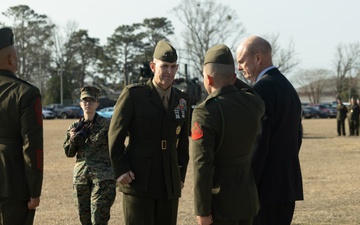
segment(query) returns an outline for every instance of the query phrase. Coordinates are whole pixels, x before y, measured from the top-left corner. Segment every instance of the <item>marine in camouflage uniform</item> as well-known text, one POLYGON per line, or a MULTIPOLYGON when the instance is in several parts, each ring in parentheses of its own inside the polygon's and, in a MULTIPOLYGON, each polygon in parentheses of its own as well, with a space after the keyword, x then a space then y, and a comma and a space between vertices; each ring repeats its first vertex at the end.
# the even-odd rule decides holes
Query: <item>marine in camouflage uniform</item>
POLYGON ((29 225, 33 224, 35 209, 39 204, 42 187, 43 175, 43 129, 41 97, 38 88, 16 77, 15 73, 17 69, 17 56, 13 38, 13 34, 11 28, 2 28, 0 31, 0 225, 29 225))
POLYGON ((82 89, 81 99, 82 99, 81 105, 84 111, 84 117, 81 117, 79 121, 74 122, 67 130, 64 145, 65 153, 67 157, 72 157, 76 156, 76 161, 73 174, 73 191, 75 203, 78 208, 80 220, 82 224, 107 224, 110 218, 110 209, 114 202, 116 194, 116 188, 114 176, 109 156, 108 143, 108 132, 110 120, 99 115, 95 111, 96 107, 90 105, 98 105, 96 99, 98 90, 91 87, 86 87, 82 89), (92 107, 93 120, 87 118, 87 109, 92 107), (75 133, 72 138, 72 132, 75 133))

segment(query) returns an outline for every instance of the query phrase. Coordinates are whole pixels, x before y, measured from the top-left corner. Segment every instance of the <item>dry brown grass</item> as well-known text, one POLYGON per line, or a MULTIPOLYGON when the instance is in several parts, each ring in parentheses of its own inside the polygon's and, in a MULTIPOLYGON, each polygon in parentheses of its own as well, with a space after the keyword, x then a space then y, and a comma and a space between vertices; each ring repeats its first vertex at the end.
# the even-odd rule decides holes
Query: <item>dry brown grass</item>
MULTIPOLYGON (((303 121, 304 131, 304 138, 300 154, 303 176, 305 200, 297 203, 293 221, 293 225, 324 224, 360 224, 360 204, 359 179, 360 169, 359 165, 360 159, 360 137, 337 137, 336 128, 336 121, 332 119, 310 119, 303 121)), ((77 212, 72 200, 72 171, 74 163, 74 158, 67 158, 62 148, 62 144, 66 129, 73 120, 56 120, 44 120, 45 152, 45 168, 44 181, 40 207, 36 210, 35 225, 71 225, 80 224, 78 219, 77 212)), ((184 190, 179 206, 178 225, 191 225, 196 224, 193 212, 192 189, 192 167, 190 163, 184 190)), ((123 225, 121 195, 119 191, 111 212, 110 225, 123 225)))

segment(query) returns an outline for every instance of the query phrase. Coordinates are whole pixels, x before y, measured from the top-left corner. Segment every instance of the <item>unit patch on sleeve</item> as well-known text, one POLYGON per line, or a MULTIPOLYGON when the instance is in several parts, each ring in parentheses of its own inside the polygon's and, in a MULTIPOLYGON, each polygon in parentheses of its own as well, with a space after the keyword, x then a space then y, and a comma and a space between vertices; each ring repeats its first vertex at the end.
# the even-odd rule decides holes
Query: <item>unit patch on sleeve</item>
POLYGON ((193 140, 197 140, 201 138, 202 138, 203 134, 203 132, 199 124, 197 123, 199 122, 195 122, 193 128, 192 126, 191 137, 193 140))

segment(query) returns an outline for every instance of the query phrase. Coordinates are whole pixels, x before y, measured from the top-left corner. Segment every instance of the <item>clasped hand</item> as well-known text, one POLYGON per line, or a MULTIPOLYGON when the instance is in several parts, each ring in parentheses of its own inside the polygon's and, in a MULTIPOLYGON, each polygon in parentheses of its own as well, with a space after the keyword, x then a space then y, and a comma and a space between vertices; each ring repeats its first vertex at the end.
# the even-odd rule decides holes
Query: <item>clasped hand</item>
POLYGON ((117 183, 119 183, 123 185, 131 183, 134 179, 135 181, 135 176, 133 172, 131 171, 129 171, 123 174, 119 177, 117 179, 117 183))

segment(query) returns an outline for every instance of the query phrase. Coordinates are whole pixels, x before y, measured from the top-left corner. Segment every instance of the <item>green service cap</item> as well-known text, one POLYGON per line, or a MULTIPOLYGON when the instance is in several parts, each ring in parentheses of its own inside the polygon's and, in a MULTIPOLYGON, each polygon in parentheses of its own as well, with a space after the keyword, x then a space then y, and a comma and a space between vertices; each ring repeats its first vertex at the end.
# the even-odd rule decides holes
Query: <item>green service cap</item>
POLYGON ((171 44, 165 41, 162 40, 157 43, 157 44, 154 51, 153 57, 159 60, 171 63, 176 62, 178 57, 175 49, 171 44))
POLYGON ((98 88, 91 86, 86 86, 81 89, 80 99, 89 98, 93 98, 91 99, 97 100, 98 97, 100 93, 100 90, 98 88))
POLYGON ((232 54, 230 50, 226 45, 221 44, 212 47, 208 49, 205 55, 204 64, 211 63, 225 64, 227 65, 234 64, 234 62, 232 54))
POLYGON ((14 43, 14 36, 12 30, 9 28, 1 28, 0 31, 0 50, 7 47, 12 46, 14 43))

